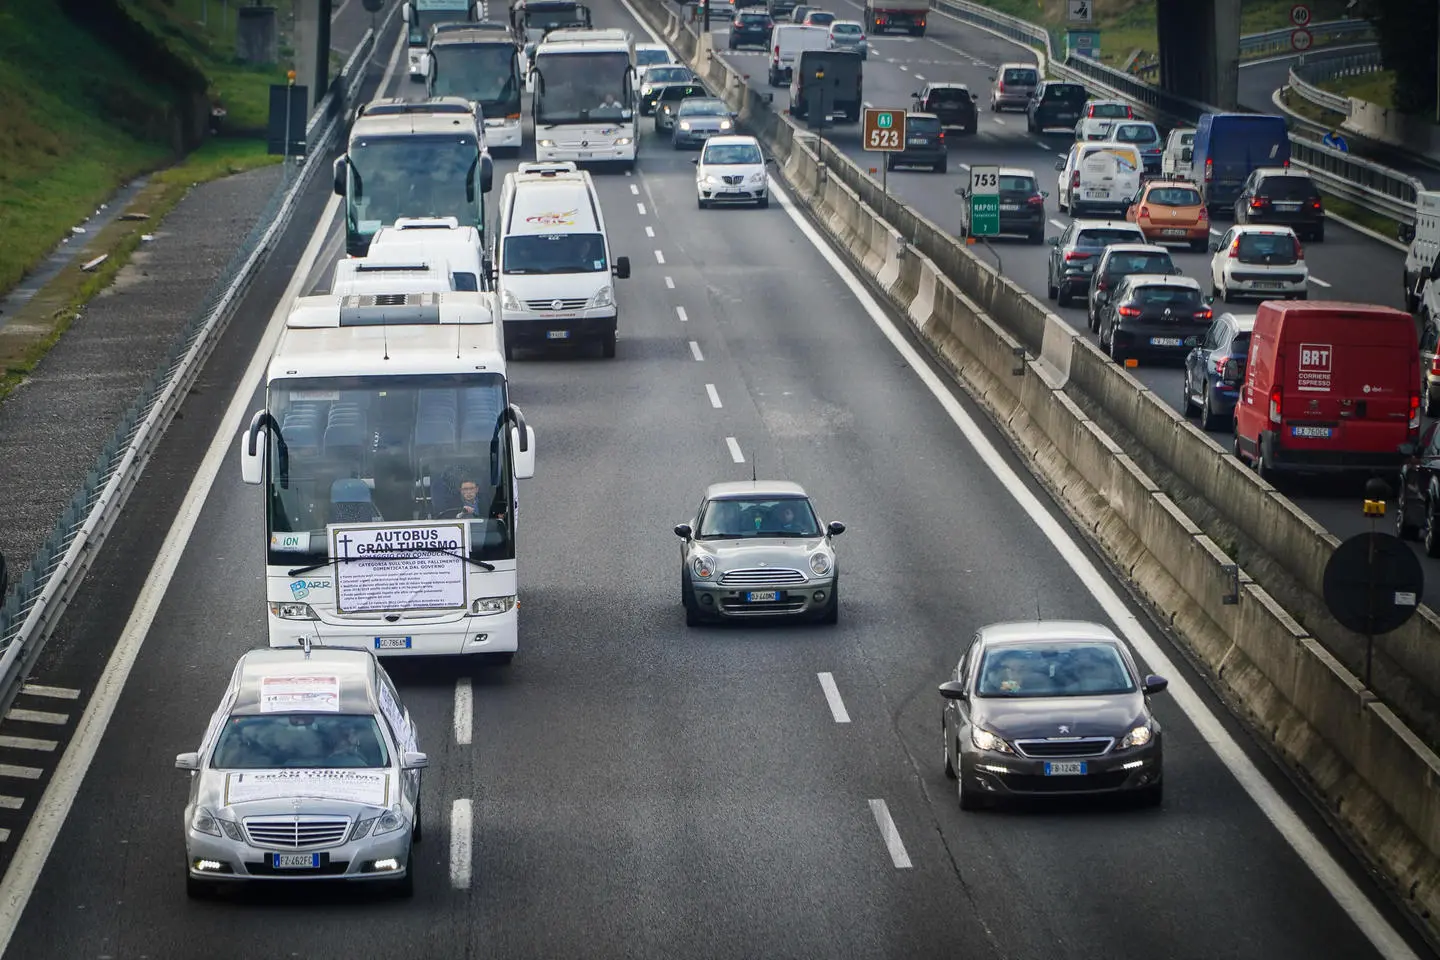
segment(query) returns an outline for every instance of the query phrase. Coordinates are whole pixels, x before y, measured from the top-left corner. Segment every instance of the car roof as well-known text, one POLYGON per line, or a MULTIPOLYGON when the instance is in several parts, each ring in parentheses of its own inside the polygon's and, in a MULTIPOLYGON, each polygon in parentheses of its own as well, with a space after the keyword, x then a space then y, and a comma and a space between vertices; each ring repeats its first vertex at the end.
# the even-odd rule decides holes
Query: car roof
POLYGON ((1256 318, 1256 314, 1236 314, 1227 312, 1220 315, 1218 319, 1225 320, 1227 317, 1239 332, 1249 332, 1253 330, 1256 318))
POLYGON ((1198 189, 1194 182, 1180 179, 1156 179, 1147 180, 1144 185, 1146 189, 1157 187, 1198 189))
POLYGON ((682 102, 680 108, 682 111, 689 107, 691 107, 708 102, 713 102, 718 103, 723 106, 728 110, 728 105, 720 98, 709 94, 702 96, 696 96, 685 98, 682 102))
POLYGON ((1115 104, 1123 106, 1132 106, 1126 101, 1113 98, 1100 98, 1096 97, 1088 100, 1086 105, 1103 104, 1115 104))
POLYGON ((1160 245, 1147 243, 1115 243, 1106 246, 1105 255, 1117 253, 1144 253, 1151 254, 1155 253, 1168 255, 1172 254, 1170 250, 1160 245))
POLYGON ((1003 62, 996 69, 1003 70, 1013 68, 1026 68, 1038 71, 1038 66, 1033 63, 1017 61, 1003 62))
POLYGON ((832 27, 840 25, 851 25, 861 27, 863 32, 863 25, 860 21, 851 19, 837 19, 831 23, 832 27))
POLYGON ((758 140, 754 136, 746 135, 728 135, 724 136, 712 136, 707 139, 706 146, 715 145, 750 145, 760 147, 758 140))
POLYGON ((1086 621, 1058 620, 1017 621, 994 623, 983 626, 977 631, 977 641, 985 645, 1040 640, 1102 640, 1124 645, 1116 633, 1104 625, 1086 621))
POLYGON ((1161 274, 1130 274, 1125 277, 1124 283, 1133 286, 1159 285, 1168 286, 1181 286, 1199 290, 1200 286, 1199 281, 1185 275, 1161 274))
MULTIPOLYGON (((308 653, 300 648, 263 648, 247 652, 238 662, 235 697, 231 710, 232 715, 257 715, 265 712, 262 695, 266 680, 312 679, 316 689, 339 687, 338 713, 367 714, 376 711, 372 683, 376 661, 374 655, 365 649, 315 646, 308 653)), ((309 712, 299 708, 288 708, 283 712, 309 712)))
POLYGON ((968 85, 963 82, 957 81, 931 81, 926 84, 931 89, 959 89, 968 91, 968 85))
POLYGON ((1290 176, 1300 178, 1309 178, 1309 174, 1305 171, 1287 167, 1275 166, 1268 167, 1257 167, 1253 172, 1265 177, 1275 177, 1290 176))
POLYGON ((1035 178, 1036 175, 1033 169, 1014 167, 1005 167, 1001 166, 998 171, 999 176, 1025 176, 1035 178))
POLYGON ((1237 235, 1246 234, 1265 234, 1274 233, 1288 235, 1294 235, 1293 229, 1289 226, 1278 224, 1234 224, 1231 229, 1235 231, 1237 235))
POLYGON ((711 484, 706 491, 706 500, 725 499, 740 499, 762 497, 794 497, 805 498, 809 497, 800 485, 787 481, 730 481, 711 484))
POLYGON ((937 114, 925 112, 913 111, 908 112, 908 119, 915 119, 938 120, 939 118, 937 114))
POLYGON ((1071 222, 1078 230, 1093 229, 1114 229, 1118 228, 1137 233, 1143 233, 1137 225, 1125 220, 1102 220, 1078 219, 1071 222))

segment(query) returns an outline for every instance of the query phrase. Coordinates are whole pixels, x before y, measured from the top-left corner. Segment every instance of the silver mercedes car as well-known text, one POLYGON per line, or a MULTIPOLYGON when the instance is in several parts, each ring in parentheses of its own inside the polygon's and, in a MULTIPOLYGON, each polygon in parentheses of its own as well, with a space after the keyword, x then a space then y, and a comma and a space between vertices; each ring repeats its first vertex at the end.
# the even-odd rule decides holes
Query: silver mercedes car
POLYGON ((837 521, 822 524, 804 490, 793 482, 752 480, 711 484, 692 522, 675 525, 674 531, 681 539, 681 595, 689 627, 713 620, 762 616, 801 616, 829 624, 838 623, 838 564, 832 539, 843 533, 846 525, 837 521))
POLYGON ((1152 806, 1162 802, 1163 762, 1161 726, 1151 710, 1150 697, 1167 689, 1168 681, 1156 675, 1141 676, 1129 647, 1109 627, 1080 621, 1033 621, 991 624, 980 629, 949 681, 938 688, 946 701, 942 717, 945 773, 957 781, 958 804, 963 810, 1012 798, 1129 792, 1152 806))
POLYGON ((385 882, 400 897, 413 894, 411 843, 420 839, 420 771, 428 765, 428 756, 418 751, 416 729, 388 675, 370 650, 310 646, 303 641, 300 648, 263 648, 242 656, 197 751, 177 755, 176 767, 191 772, 190 794, 184 817, 187 893, 192 898, 206 898, 223 885, 247 881, 296 882, 334 880, 385 882))

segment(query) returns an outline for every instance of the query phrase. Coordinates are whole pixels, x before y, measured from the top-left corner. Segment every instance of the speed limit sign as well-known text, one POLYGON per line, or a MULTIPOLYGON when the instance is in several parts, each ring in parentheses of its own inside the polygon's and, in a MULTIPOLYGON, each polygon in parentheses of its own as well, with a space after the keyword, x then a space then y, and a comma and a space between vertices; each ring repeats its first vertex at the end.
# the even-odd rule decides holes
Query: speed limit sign
POLYGON ((1311 21, 1311 11, 1309 7, 1303 4, 1296 4, 1292 6, 1290 13, 1291 23, 1296 27, 1303 28, 1308 26, 1311 21))
POLYGON ((864 150, 871 152, 902 152, 905 148, 907 121, 907 111, 867 108, 863 112, 862 141, 864 150))

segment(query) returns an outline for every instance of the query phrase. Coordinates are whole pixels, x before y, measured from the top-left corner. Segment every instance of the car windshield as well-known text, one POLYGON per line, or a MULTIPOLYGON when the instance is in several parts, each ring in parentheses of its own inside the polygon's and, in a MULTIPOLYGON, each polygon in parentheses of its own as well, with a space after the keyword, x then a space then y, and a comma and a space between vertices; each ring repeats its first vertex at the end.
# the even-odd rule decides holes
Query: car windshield
POLYGON ((659 67, 653 67, 646 71, 644 79, 647 83, 677 82, 682 83, 688 82, 692 77, 692 73, 688 68, 679 66, 663 66, 659 67))
POLYGON ((1074 242, 1074 246, 1103 247, 1113 243, 1142 243, 1144 239, 1138 230, 1133 231, 1117 228, 1089 228, 1078 232, 1074 242))
POLYGON ((1087 96, 1087 92, 1083 86, 1072 84, 1053 84, 1045 88, 1044 97, 1047 101, 1056 101, 1074 104, 1083 103, 1087 96))
POLYGON ((300 713, 269 713, 231 716, 220 734, 211 763, 212 768, 227 770, 245 770, 295 768, 319 769, 340 768, 371 768, 389 766, 389 756, 375 716, 304 712, 300 713))
POLYGON ((1157 130, 1149 124, 1118 124, 1114 134, 1114 139, 1120 142, 1142 144, 1158 143, 1160 138, 1157 130))
POLYGON ((1283 201, 1306 201, 1318 198, 1318 194, 1312 181, 1307 177, 1283 176, 1281 177, 1268 177, 1263 180, 1257 193, 1262 196, 1283 201))
POLYGON ((1146 202, 1164 206, 1197 206, 1201 204, 1201 199, 1197 189, 1185 187, 1157 187, 1150 190, 1146 197, 1146 202))
POLYGON ((836 23, 832 25, 832 32, 837 36, 841 35, 858 36, 863 32, 858 24, 840 23, 836 23))
POLYGON ((688 98, 704 96, 705 92, 701 87, 681 82, 680 84, 668 86, 661 91, 659 97, 660 101, 673 102, 680 101, 688 98))
POLYGON ((763 161, 761 152, 757 145, 741 143, 739 144, 709 144, 704 151, 702 160, 705 165, 760 165, 763 161))
POLYGON ((1129 118, 1131 109, 1125 104, 1110 102, 1097 102, 1090 105, 1090 116, 1104 118, 1129 118))
POLYGON ((828 25, 834 21, 835 15, 831 13, 817 11, 807 15, 807 23, 811 25, 828 25))
POLYGON ((1178 308, 1186 310, 1197 309, 1201 306, 1201 295, 1199 291, 1188 287, 1164 286, 1140 286, 1134 291, 1133 298, 1139 305, 1178 308))
POLYGON ((1168 253, 1126 253, 1113 255, 1107 267, 1107 272, 1116 275, 1143 274, 1169 274, 1173 269, 1173 262, 1168 253))
POLYGON ((912 114, 907 120, 907 133, 914 134, 929 134, 938 133, 942 128, 938 118, 930 117, 919 117, 912 114))
POLYGON ((657 64, 671 63, 668 51, 656 49, 637 49, 635 53, 635 59, 637 67, 642 67, 657 64))
POLYGON ((1136 692, 1136 685, 1128 667, 1115 646, 1109 643, 1059 640, 997 646, 986 651, 980 664, 976 693, 981 697, 1031 698, 1116 695, 1136 692))
POLYGON ((1037 189, 1033 177, 1013 175, 1002 175, 999 179, 999 192, 1006 193, 1032 194, 1037 189))
POLYGON ((766 14, 756 14, 746 13, 740 15, 738 19, 743 25, 752 26, 758 25, 761 26, 769 25, 770 21, 770 17, 766 14))
POLYGON ((1003 72, 1002 81, 1008 84, 1032 85, 1037 82, 1038 75, 1036 70, 1027 68, 1008 68, 1003 72))
POLYGON ((729 112, 728 106, 722 101, 714 99, 707 99, 692 98, 682 103, 678 112, 678 116, 726 116, 729 112))
POLYGON ((784 537, 815 537, 820 535, 819 525, 809 502, 806 498, 787 497, 756 499, 723 499, 711 501, 706 507, 697 536, 701 539, 722 539, 784 537))
POLYGON ((599 233, 561 233, 544 235, 516 235, 505 238, 503 251, 504 275, 567 274, 574 273, 603 272, 608 269, 604 238, 599 233))
POLYGON ((932 102, 943 103, 967 103, 971 100, 969 90, 962 88, 938 88, 931 91, 929 98, 932 102))
POLYGON ((1296 262, 1295 251, 1296 244, 1294 236, 1287 233, 1247 233, 1239 235, 1239 258, 1255 258, 1277 263, 1292 263, 1296 262))

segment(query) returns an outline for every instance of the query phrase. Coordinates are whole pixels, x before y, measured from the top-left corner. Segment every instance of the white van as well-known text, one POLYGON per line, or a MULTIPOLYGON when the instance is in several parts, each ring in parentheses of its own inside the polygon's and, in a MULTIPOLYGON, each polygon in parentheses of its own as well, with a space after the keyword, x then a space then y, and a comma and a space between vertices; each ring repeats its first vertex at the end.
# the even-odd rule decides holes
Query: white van
POLYGON ((1440 191, 1421 191, 1416 196, 1417 215, 1415 224, 1402 224, 1399 238, 1409 244, 1404 265, 1404 300, 1406 309, 1413 313, 1419 308, 1424 284, 1432 277, 1440 273, 1436 268, 1437 258, 1440 254, 1440 191))
POLYGON ((470 226, 461 227, 455 217, 433 218, 400 218, 393 224, 376 231, 365 258, 357 258, 356 262, 385 263, 426 263, 444 269, 453 290, 487 290, 489 271, 485 259, 482 236, 478 228, 470 226))
POLYGON ((829 46, 829 28, 825 26, 810 26, 795 24, 782 24, 774 27, 771 34, 770 49, 770 64, 768 74, 768 84, 773 87, 785 86, 791 82, 794 66, 801 52, 808 50, 827 50, 829 46))
POLYGON ((1175 128, 1170 133, 1162 156, 1161 167, 1161 176, 1166 179, 1179 180, 1191 180, 1193 146, 1196 132, 1194 128, 1175 128))
POLYGON ((623 279, 630 275, 629 259, 622 256, 612 260, 600 204, 589 172, 578 170, 573 162, 520 163, 517 171, 506 176, 502 189, 494 258, 508 360, 516 346, 558 341, 591 340, 598 342, 606 359, 615 357, 618 314, 611 276, 623 279))
POLYGON ((1114 142, 1096 142, 1082 141, 1074 144, 1066 158, 1055 163, 1059 174, 1057 202, 1060 209, 1076 218, 1097 212, 1108 212, 1123 216, 1140 192, 1143 167, 1143 162, 1137 146, 1114 142))

